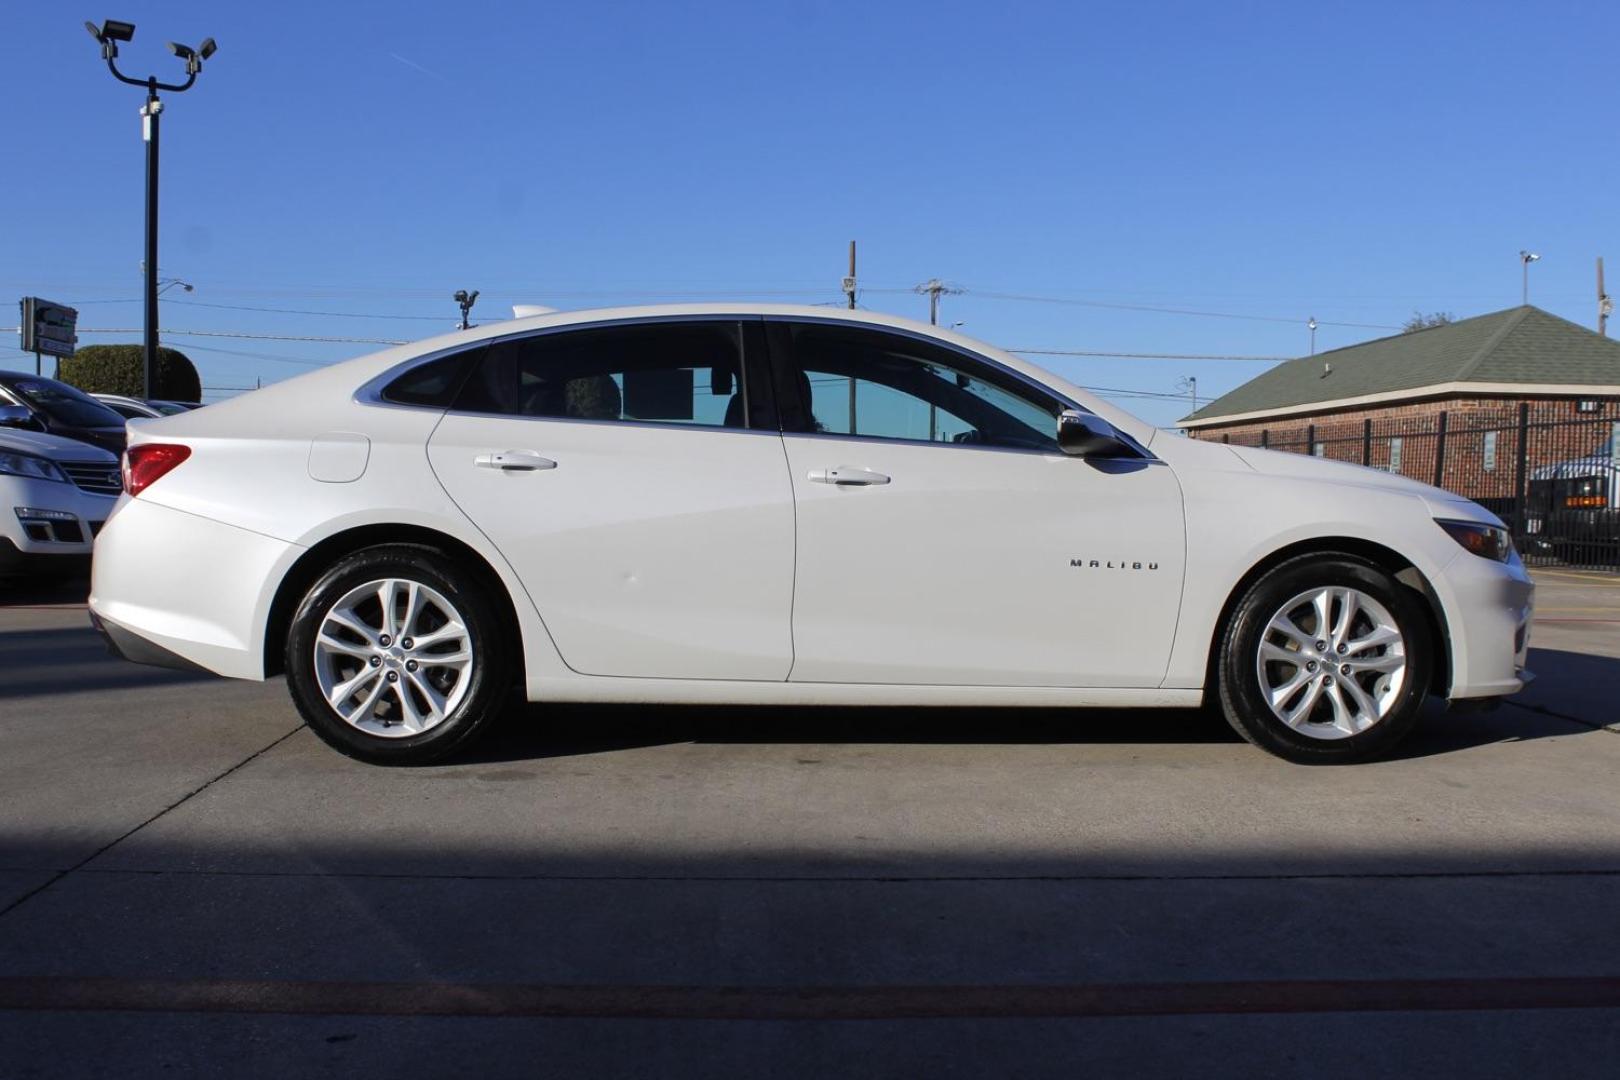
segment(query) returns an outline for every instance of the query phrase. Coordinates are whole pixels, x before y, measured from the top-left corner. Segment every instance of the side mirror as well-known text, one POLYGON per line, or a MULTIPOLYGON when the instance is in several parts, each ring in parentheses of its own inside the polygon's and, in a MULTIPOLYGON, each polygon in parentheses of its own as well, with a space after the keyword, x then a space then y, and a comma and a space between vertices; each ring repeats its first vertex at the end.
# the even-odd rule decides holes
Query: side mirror
POLYGON ((1057 418, 1057 443, 1065 454, 1080 457, 1111 457, 1134 456, 1134 451, 1120 436, 1114 427, 1098 416, 1072 409, 1064 409, 1057 418))
POLYGON ((37 429, 39 425, 35 421, 32 412, 23 406, 0 404, 0 427, 7 428, 37 429))

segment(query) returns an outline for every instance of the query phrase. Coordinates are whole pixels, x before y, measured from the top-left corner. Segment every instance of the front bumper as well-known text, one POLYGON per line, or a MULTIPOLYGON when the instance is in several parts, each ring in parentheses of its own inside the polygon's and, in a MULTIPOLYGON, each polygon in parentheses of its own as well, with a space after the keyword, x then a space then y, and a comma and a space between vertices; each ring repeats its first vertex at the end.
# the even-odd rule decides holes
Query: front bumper
POLYGON ((1451 651, 1451 684, 1447 697, 1453 702, 1502 697, 1518 692, 1535 676, 1526 668, 1536 588, 1521 562, 1499 563, 1463 552, 1432 582, 1445 612, 1451 651))
POLYGON ((44 574, 83 573, 89 568, 94 538, 114 507, 115 498, 86 492, 71 484, 9 475, 0 478, 0 576, 44 574))

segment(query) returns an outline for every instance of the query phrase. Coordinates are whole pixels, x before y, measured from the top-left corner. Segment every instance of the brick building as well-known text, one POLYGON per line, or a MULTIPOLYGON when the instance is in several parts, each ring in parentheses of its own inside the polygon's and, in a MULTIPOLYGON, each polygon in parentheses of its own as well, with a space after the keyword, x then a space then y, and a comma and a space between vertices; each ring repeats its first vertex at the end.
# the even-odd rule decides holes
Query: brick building
POLYGON ((1315 454, 1397 472, 1497 505, 1524 499, 1527 480, 1545 466, 1593 454, 1608 442, 1611 453, 1620 451, 1620 387, 1620 343, 1532 306, 1521 306, 1415 332, 1401 334, 1282 363, 1178 422, 1190 437, 1315 454))

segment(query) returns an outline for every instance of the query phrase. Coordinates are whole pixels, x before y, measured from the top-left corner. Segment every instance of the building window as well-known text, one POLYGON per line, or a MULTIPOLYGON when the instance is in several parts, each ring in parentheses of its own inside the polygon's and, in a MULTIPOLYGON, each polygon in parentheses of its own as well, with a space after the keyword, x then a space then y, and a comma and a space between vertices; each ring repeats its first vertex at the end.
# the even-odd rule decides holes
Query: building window
POLYGON ((1580 413, 1597 413, 1601 411, 1602 403, 1594 399, 1583 399, 1578 401, 1576 410, 1580 413))
POLYGON ((1391 437, 1389 444, 1389 460, 1388 471, 1400 472, 1402 463, 1403 437, 1391 437))
POLYGON ((1494 431, 1487 431, 1484 436, 1482 463, 1484 472, 1494 471, 1496 466, 1497 443, 1498 433, 1494 431))

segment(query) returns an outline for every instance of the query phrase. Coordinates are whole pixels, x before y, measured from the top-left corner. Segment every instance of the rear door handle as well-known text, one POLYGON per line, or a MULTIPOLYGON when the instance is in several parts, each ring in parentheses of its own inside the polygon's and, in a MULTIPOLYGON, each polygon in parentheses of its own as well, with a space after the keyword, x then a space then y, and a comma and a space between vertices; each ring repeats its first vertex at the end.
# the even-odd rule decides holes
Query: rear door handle
POLYGON ((547 458, 532 450, 507 450, 478 455, 475 459, 475 466, 510 472, 548 470, 557 468, 557 462, 547 458))
POLYGON ((829 468, 809 471, 808 478, 811 482, 831 484, 839 486, 871 486, 888 484, 892 479, 888 476, 865 468, 846 466, 829 468))

